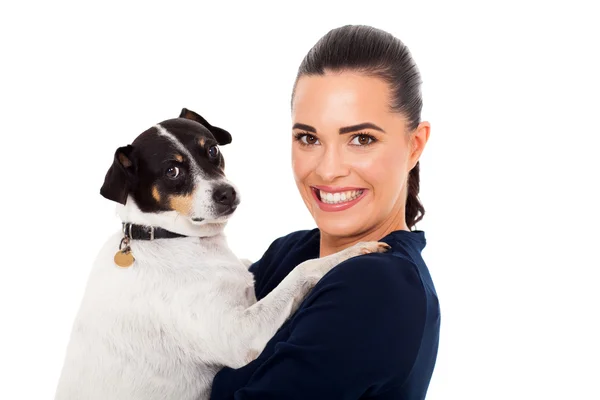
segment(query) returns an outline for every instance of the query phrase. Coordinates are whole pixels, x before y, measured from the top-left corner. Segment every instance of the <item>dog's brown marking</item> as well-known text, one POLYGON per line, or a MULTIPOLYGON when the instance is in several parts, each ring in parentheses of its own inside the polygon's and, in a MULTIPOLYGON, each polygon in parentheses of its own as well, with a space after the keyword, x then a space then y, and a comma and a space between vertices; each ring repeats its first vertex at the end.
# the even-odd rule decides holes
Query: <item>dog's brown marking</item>
POLYGON ((169 197, 169 204, 172 209, 184 215, 189 215, 192 209, 193 199, 193 193, 188 195, 174 195, 169 197))
POLYGON ((131 160, 125 155, 122 153, 120 153, 118 154, 119 162, 126 168, 130 167, 132 164, 131 160))
POLYGON ((205 139, 206 138, 202 137, 199 139, 199 143, 201 147, 204 147, 205 143, 205 139))
POLYGON ((182 155, 177 153, 177 155, 176 153, 174 157, 177 161, 182 162, 183 162, 183 157, 182 155))
POLYGON ((154 199, 159 203, 161 198, 160 193, 156 185, 155 184, 152 188, 152 195, 154 199))

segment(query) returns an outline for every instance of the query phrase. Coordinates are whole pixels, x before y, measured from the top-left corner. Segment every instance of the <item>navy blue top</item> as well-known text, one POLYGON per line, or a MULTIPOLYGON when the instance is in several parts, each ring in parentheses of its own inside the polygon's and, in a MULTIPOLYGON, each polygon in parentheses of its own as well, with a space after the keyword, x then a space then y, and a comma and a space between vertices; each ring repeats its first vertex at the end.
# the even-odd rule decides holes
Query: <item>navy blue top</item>
MULTIPOLYGON (((396 231, 381 239, 392 247, 388 252, 357 256, 340 264, 323 277, 309 294, 295 314, 282 326, 256 360, 239 369, 224 368, 214 377, 211 399, 259 400, 378 399, 411 400, 424 399, 433 371, 438 349, 440 314, 437 295, 427 267, 420 254, 426 243, 423 231, 396 231)), ((257 299, 261 299, 277 286, 294 267, 306 260, 319 257, 320 232, 316 229, 291 233, 274 241, 260 260, 249 267, 255 277, 257 299)))

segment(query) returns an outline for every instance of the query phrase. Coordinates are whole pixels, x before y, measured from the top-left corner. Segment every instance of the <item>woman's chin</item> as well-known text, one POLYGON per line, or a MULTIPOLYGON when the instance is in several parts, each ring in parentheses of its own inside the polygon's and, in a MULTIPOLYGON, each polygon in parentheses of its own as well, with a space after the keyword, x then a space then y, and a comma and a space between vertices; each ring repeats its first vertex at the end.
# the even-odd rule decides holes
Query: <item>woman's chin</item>
POLYGON ((354 236, 361 231, 360 227, 363 225, 361 219, 357 214, 354 218, 350 216, 341 217, 337 215, 320 215, 315 217, 314 215, 316 224, 321 232, 334 237, 343 237, 354 236))
POLYGON ((365 224, 364 216, 370 214, 365 208, 367 205, 364 198, 350 208, 339 210, 335 209, 331 210, 321 204, 318 204, 319 200, 317 198, 312 211, 313 219, 321 232, 334 237, 349 237, 354 236, 360 233, 365 224))

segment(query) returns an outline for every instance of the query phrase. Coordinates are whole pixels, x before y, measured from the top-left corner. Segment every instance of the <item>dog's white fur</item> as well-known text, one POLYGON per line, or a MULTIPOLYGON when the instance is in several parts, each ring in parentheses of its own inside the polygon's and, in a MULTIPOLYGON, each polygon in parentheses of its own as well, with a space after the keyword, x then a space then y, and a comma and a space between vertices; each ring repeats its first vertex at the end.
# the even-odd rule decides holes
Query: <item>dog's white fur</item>
MULTIPOLYGON (((130 268, 118 268, 112 260, 122 238, 121 232, 110 237, 101 250, 92 269, 80 309, 75 320, 55 398, 59 400, 156 400, 160 399, 195 400, 208 398, 213 375, 223 366, 239 368, 258 355, 272 336, 297 307, 307 293, 322 276, 341 261, 366 252, 384 251, 382 245, 374 242, 360 243, 333 255, 304 262, 298 266, 267 296, 258 303, 255 298, 253 276, 247 269, 247 262, 240 261, 230 250, 222 233, 226 220, 222 218, 205 219, 203 223, 194 223, 188 217, 172 212, 154 214, 141 212, 130 197, 124 207, 119 205, 118 214, 123 221, 160 227, 190 236, 182 238, 131 241, 131 249, 136 261, 130 268)), ((206 212, 205 194, 197 193, 197 212, 206 212)))

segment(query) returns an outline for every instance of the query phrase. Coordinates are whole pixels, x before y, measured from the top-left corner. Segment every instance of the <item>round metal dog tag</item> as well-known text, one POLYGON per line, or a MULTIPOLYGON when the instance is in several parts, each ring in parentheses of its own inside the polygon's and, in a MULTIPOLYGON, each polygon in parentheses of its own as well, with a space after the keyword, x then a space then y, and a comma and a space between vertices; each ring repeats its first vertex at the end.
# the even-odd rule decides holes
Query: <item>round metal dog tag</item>
POLYGON ((135 259, 134 258, 132 254, 129 249, 123 249, 125 250, 120 250, 116 253, 114 257, 114 261, 116 265, 123 268, 130 267, 133 263, 135 259))

